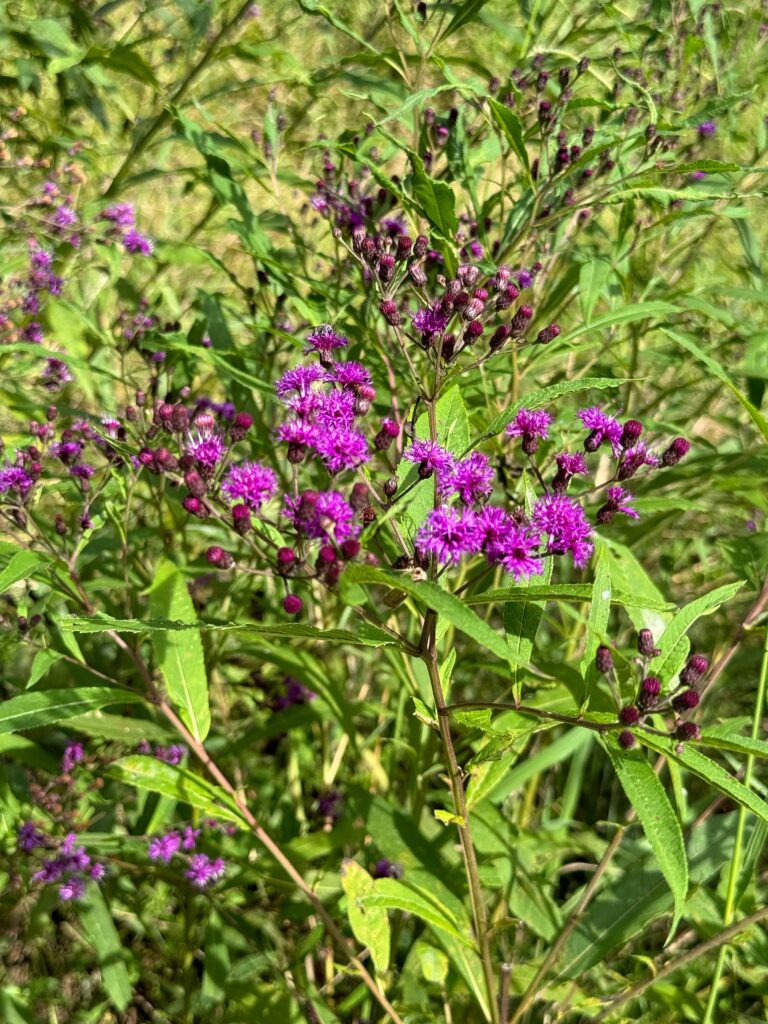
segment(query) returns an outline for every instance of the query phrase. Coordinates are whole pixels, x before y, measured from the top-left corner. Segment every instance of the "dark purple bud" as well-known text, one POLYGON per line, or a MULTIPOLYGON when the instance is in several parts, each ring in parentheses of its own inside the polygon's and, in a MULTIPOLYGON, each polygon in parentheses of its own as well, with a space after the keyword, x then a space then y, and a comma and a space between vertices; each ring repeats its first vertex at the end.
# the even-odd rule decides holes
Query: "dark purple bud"
POLYGON ((636 739, 632 732, 628 730, 623 730, 618 737, 618 742, 621 747, 626 750, 631 750, 636 744, 636 739))
POLYGON ((182 405, 178 405, 174 407, 171 420, 172 429, 178 433, 183 433, 188 429, 189 423, 189 414, 187 409, 182 405))
POLYGON ((654 639, 650 629, 641 629, 638 635, 638 641, 637 648, 639 653, 645 657, 652 657, 659 653, 656 649, 654 639))
POLYGON ((700 739, 701 735, 700 727, 696 723, 689 721, 683 721, 677 723, 675 731, 675 737, 682 741, 696 741, 700 739))
POLYGON ((65 536, 68 532, 68 528, 63 516, 61 514, 57 514, 54 519, 55 531, 60 536, 65 536))
POLYGON ((597 648, 595 660, 595 665, 598 671, 603 674, 609 674, 613 669, 614 665, 611 650, 606 646, 602 645, 597 648))
POLYGON ((141 390, 137 390, 135 397, 135 402, 138 407, 143 407, 146 402, 146 393, 141 390))
POLYGON ((320 564, 324 563, 327 565, 334 562, 337 556, 336 550, 331 544, 325 544, 320 547, 318 554, 318 563, 320 564))
POLYGON ((686 664, 680 673, 680 680, 683 685, 687 686, 691 686, 697 682, 706 672, 709 666, 709 660, 704 656, 699 654, 695 654, 690 656, 686 664))
POLYGON ((368 504, 360 511, 361 521, 366 525, 367 525, 375 521, 376 517, 376 510, 372 505, 368 504))
POLYGON ((536 341, 541 344, 547 344, 560 335, 561 329, 557 323, 553 323, 542 329, 537 336, 536 341))
POLYGON ((397 423, 390 419, 386 418, 381 422, 381 427, 374 440, 374 448, 378 451, 383 451, 388 449, 399 433, 399 427, 397 423))
POLYGON ((253 418, 249 413, 241 412, 235 416, 230 432, 232 440, 236 442, 244 439, 251 428, 253 424, 253 418))
POLYGON ((623 448, 631 448, 639 438, 643 431, 643 424, 637 420, 628 420, 623 426, 620 443, 623 448))
POLYGON ((506 325, 500 325, 496 330, 492 336, 489 343, 489 347, 491 351, 496 351, 502 347, 512 334, 511 328, 506 325))
POLYGON ((427 252, 429 246, 429 242, 427 237, 423 235, 419 235, 416 239, 413 246, 413 253, 416 258, 422 258, 427 252))
POLYGON ((641 709, 646 710, 653 707, 657 702, 661 687, 660 681, 657 677, 649 676, 641 681, 638 703, 641 709))
POLYGON ((564 67, 559 69, 558 76, 558 80, 561 87, 564 88, 568 85, 570 77, 570 70, 564 67))
POLYGON ((587 148, 591 143, 594 137, 594 128, 591 126, 586 126, 583 131, 582 136, 582 145, 587 148))
POLYGON ((423 287, 427 282, 427 277, 426 273, 420 265, 416 264, 412 264, 408 269, 408 273, 414 283, 418 287, 423 287))
POLYGON ((676 465, 690 450, 690 443, 685 439, 681 437, 676 437, 662 456, 661 461, 662 465, 667 467, 676 465))
POLYGON ((343 557, 348 560, 355 558, 360 553, 360 543, 355 539, 351 538, 344 541, 341 545, 341 552, 343 557))
POLYGON ((528 326, 533 315, 533 311, 530 306, 524 305, 518 308, 510 324, 511 336, 517 338, 521 338, 528 326))
POLYGON ((46 413, 46 419, 50 422, 54 421, 58 415, 58 410, 56 406, 52 404, 47 407, 46 413))
POLYGON ((187 495, 181 502, 184 509, 189 513, 201 519, 206 519, 209 511, 205 503, 193 495, 187 495))
POLYGON ((588 57, 584 57, 578 62, 577 68, 578 74, 584 74, 590 65, 590 61, 588 57))
POLYGON ((355 484, 352 489, 350 497, 350 505, 358 512, 367 507, 369 500, 369 490, 366 484, 361 482, 355 484))
POLYGON ((391 498, 396 494, 398 487, 398 482, 396 477, 390 477, 383 483, 383 493, 387 498, 391 498))
POLYGON ((251 513, 249 508, 244 504, 238 504, 232 507, 232 511, 233 526, 238 535, 244 536, 251 530, 251 513))
POLYGON ((411 238, 407 235, 401 235, 397 237, 396 259, 399 261, 403 261, 409 257, 413 244, 411 238))
POLYGON ((303 607, 303 601, 298 595, 292 594, 288 594, 283 601, 283 607, 286 613, 293 615, 299 614, 303 607))
POLYGON ((693 689, 688 689, 681 692, 673 698, 671 703, 674 710, 682 714, 695 708, 700 703, 700 697, 697 691, 693 689))
POLYGON ((184 482, 192 494, 198 498, 202 497, 206 494, 207 490, 206 484, 196 469, 188 469, 184 475, 184 482))
POLYGON ((538 112, 538 119, 541 124, 546 124, 551 120, 552 114, 551 108, 552 106, 550 102, 546 100, 544 100, 539 103, 538 112))
POLYGON ((611 503, 607 503, 599 509, 596 515, 596 521, 598 525, 605 525, 611 522, 616 515, 617 509, 615 505, 611 503))
POLYGON ((537 91, 541 92, 546 89, 549 77, 548 73, 542 70, 537 77, 536 82, 536 87, 537 91))
POLYGON ((207 549, 206 554, 207 561, 213 566, 225 570, 231 568, 234 564, 234 559, 232 555, 219 546, 212 546, 207 549))
POLYGON ((657 128, 655 124, 649 124, 645 130, 645 138, 650 141, 656 138, 657 132, 657 128))
POLYGON ((634 705, 627 705, 621 708, 619 715, 619 721, 625 725, 634 725, 639 722, 641 715, 639 708, 634 705))
POLYGON ((519 289, 513 284, 507 284, 496 298, 496 308, 500 310, 509 308, 512 304, 519 296, 519 289))
POLYGON ((484 330, 483 324, 477 319, 471 321, 466 325, 465 332, 465 337, 468 343, 473 343, 477 338, 481 336, 484 330))
POLYGON ((388 323, 393 326, 399 326, 402 322, 402 317, 395 302, 391 300, 382 300, 379 306, 380 311, 388 323))
POLYGON ((389 282, 392 278, 394 274, 395 260, 391 254, 385 254, 380 257, 378 265, 378 271, 380 279, 384 282, 389 282))
POLYGON ((276 555, 277 563, 277 571, 282 574, 287 573, 294 564, 296 560, 296 555, 293 549, 288 547, 280 547, 277 551, 276 555))

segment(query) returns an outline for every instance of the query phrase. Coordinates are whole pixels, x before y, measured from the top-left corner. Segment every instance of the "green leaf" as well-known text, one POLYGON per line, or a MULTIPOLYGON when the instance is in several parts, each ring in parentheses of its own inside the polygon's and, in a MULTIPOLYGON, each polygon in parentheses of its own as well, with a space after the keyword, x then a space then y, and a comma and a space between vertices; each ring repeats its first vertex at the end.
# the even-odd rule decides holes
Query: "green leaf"
POLYGON ((724 603, 732 598, 744 584, 742 580, 718 588, 688 604, 676 614, 656 642, 661 653, 650 661, 649 673, 660 677, 667 687, 683 666, 690 648, 690 643, 686 635, 689 628, 701 617, 712 613, 724 603))
MULTIPOLYGON (((158 665, 163 674, 169 698, 179 710, 183 720, 197 740, 203 742, 210 728, 210 715, 207 678, 202 641, 199 630, 195 628, 184 632, 159 632, 150 634, 158 665)), ((163 561, 157 569, 149 601, 149 614, 197 625, 197 616, 183 575, 171 561, 163 561)))
POLYGON ((41 769, 51 774, 59 775, 60 769, 60 762, 36 743, 24 736, 12 734, 1 734, 0 739, 0 756, 11 758, 36 769, 41 769))
MULTIPOLYGON (((532 584, 486 591, 465 597, 464 602, 469 605, 476 605, 492 603, 519 604, 530 601, 585 602, 592 598, 593 584, 554 584, 550 585, 532 584)), ((676 608, 672 603, 613 589, 611 589, 610 603, 625 607, 642 607, 660 611, 672 611, 676 608)))
POLYGON ((45 676, 51 667, 64 657, 61 653, 50 648, 46 648, 37 651, 33 660, 27 685, 27 690, 31 688, 45 676))
POLYGON ((441 35, 439 42, 441 43, 460 28, 475 18, 475 17, 489 0, 465 0, 459 6, 450 22, 441 35))
POLYGON ((136 703, 143 699, 140 695, 123 689, 103 687, 85 687, 31 692, 20 695, 0 703, 0 734, 29 730, 68 719, 93 709, 113 704, 136 703))
POLYGON ((352 644, 375 646, 395 643, 392 637, 364 621, 357 626, 357 632, 339 629, 325 630, 302 623, 277 623, 270 625, 258 623, 227 623, 183 622, 160 618, 143 620, 133 619, 114 619, 102 613, 98 613, 91 616, 63 616, 58 620, 63 632, 72 633, 96 633, 112 630, 116 632, 147 633, 194 630, 238 633, 248 635, 290 638, 306 638, 352 644))
POLYGON ((351 564, 344 570, 349 582, 364 584, 379 584, 394 590, 402 591, 442 616, 456 628, 511 665, 518 663, 504 638, 455 596, 429 581, 414 581, 408 576, 361 564, 351 564))
POLYGON ((768 418, 756 408, 741 391, 716 359, 706 353, 688 336, 666 329, 662 329, 666 335, 689 352, 709 369, 713 375, 723 382, 746 411, 765 441, 768 442, 768 418))
POLYGON ((412 954, 425 980, 431 984, 444 985, 450 967, 448 957, 441 951, 421 940, 417 940, 412 950, 412 954))
POLYGON ((674 902, 674 917, 669 934, 674 932, 682 914, 688 890, 688 866, 681 827, 665 790, 652 766, 640 751, 622 751, 614 736, 608 734, 598 737, 609 756, 625 794, 636 812, 645 834, 654 852, 658 866, 670 887, 674 902))
POLYGON ((357 896, 361 904, 365 908, 381 907, 390 910, 398 910, 415 915, 435 928, 456 938, 469 947, 474 946, 467 923, 458 920, 447 906, 434 895, 410 883, 394 879, 376 879, 374 891, 357 896))
POLYGON ((87 886, 83 899, 77 903, 78 911, 86 938, 95 951, 100 967, 103 985, 112 1003, 118 1011, 124 1011, 132 998, 132 989, 124 957, 123 945, 101 891, 97 884, 91 883, 87 886))
MULTIPOLYGON (((522 596, 523 603, 519 604, 514 601, 505 601, 503 612, 503 620, 507 643, 514 658, 518 659, 522 665, 530 662, 537 632, 544 614, 545 601, 533 601, 531 590, 552 590, 548 586, 553 570, 553 559, 547 559, 544 568, 545 585, 534 587, 529 579, 522 585, 509 589, 522 596)), ((513 671, 513 684, 515 697, 519 702, 521 691, 521 680, 517 667, 513 671)), ((464 598, 467 604, 473 603, 470 599, 464 598)))
POLYGON ((455 245, 455 235, 458 228, 458 222, 455 211, 455 196, 449 185, 444 182, 433 179, 425 172, 423 161, 413 152, 411 158, 413 169, 413 190, 414 198, 422 213, 446 242, 455 245))
POLYGON ((619 324, 666 316, 680 312, 678 307, 666 302, 658 301, 647 302, 623 306, 588 323, 582 324, 566 334, 560 336, 559 343, 567 343, 573 341, 587 333, 594 332, 619 324))
POLYGON ((355 861, 345 860, 342 865, 341 874, 342 887, 347 897, 347 914, 353 934, 362 945, 368 947, 377 973, 380 977, 387 971, 389 964, 391 939, 389 921, 386 909, 367 903, 364 898, 374 893, 376 883, 369 873, 355 861))
POLYGON ((564 381, 533 392, 516 402, 493 419, 485 432, 473 441, 467 452, 484 441, 502 432, 508 424, 512 422, 520 408, 535 410, 544 407, 564 395, 581 391, 617 388, 627 383, 627 379, 599 378, 585 378, 580 380, 564 381))
POLYGON ((173 798, 203 811, 212 816, 225 818, 243 825, 247 825, 235 803, 227 793, 183 767, 170 765, 150 756, 135 754, 119 759, 107 768, 106 774, 130 785, 173 798))
POLYGON ((597 258, 582 265, 579 276, 579 296, 582 315, 585 325, 590 325, 593 310, 598 300, 604 292, 607 283, 612 273, 612 268, 609 261, 597 258))
POLYGON ((716 726, 703 729, 699 745, 712 748, 726 750, 748 756, 752 755, 757 757, 768 758, 768 742, 748 736, 744 736, 733 732, 723 727, 716 726))
POLYGON ((520 160, 530 181, 530 170, 529 159, 524 140, 523 125, 517 115, 507 107, 489 96, 487 101, 494 117, 504 134, 510 146, 520 160))
POLYGON ((680 744, 673 740, 655 736, 639 729, 636 736, 641 743, 677 762, 738 803, 750 810, 763 821, 768 822, 768 803, 761 798, 714 761, 702 753, 689 743, 680 744))
POLYGON ((11 586, 20 581, 31 577, 40 568, 48 564, 51 560, 46 556, 33 551, 20 550, 14 554, 8 564, 0 573, 0 594, 4 593, 9 590, 11 586))

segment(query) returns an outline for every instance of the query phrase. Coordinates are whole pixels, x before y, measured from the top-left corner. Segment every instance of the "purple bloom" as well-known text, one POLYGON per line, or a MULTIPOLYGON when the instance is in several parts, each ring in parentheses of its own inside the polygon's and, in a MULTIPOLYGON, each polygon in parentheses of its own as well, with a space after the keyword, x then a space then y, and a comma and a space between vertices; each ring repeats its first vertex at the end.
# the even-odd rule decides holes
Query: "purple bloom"
POLYGON ((412 322, 415 329, 419 331, 422 335, 426 335, 443 332, 447 326, 450 319, 450 314, 443 312, 439 303, 431 307, 419 309, 413 317, 412 322))
POLYGON ((19 849, 28 852, 36 848, 46 846, 46 836, 31 822, 25 822, 18 828, 17 845, 19 849))
POLYGON ((70 773, 76 764, 80 762, 84 759, 84 750, 81 742, 71 742, 65 749, 62 760, 62 771, 66 773, 70 773))
POLYGON ((359 533, 359 528, 354 522, 354 510, 340 493, 336 491, 321 492, 305 491, 296 498, 286 497, 283 515, 290 519, 297 530, 309 538, 329 538, 340 542, 359 533))
POLYGON ((371 384, 371 375, 369 370, 360 363, 352 361, 342 363, 335 362, 332 367, 327 376, 328 380, 333 381, 347 388, 356 389, 362 386, 371 384))
POLYGON ((201 833, 201 829, 195 829, 191 826, 185 826, 181 845, 183 850, 187 851, 194 849, 197 840, 201 833))
POLYGON ((331 475, 357 467, 370 458, 367 441, 364 435, 358 431, 342 429, 331 429, 325 432, 321 432, 316 443, 317 450, 322 457, 331 475))
POLYGON ((528 271, 523 269, 519 271, 514 275, 520 289, 527 289, 533 284, 533 275, 528 271))
POLYGON ((640 469, 644 466, 655 468, 660 465, 660 460, 654 453, 649 450, 644 442, 641 442, 625 451, 618 472, 618 480, 625 480, 630 479, 640 469))
POLYGON ((25 497, 34 485, 34 480, 22 467, 11 465, 7 463, 0 468, 0 496, 9 493, 14 493, 23 498, 25 497))
POLYGON ((277 434, 279 440, 287 442, 291 445, 314 447, 318 440, 319 433, 317 427, 301 419, 289 420, 281 424, 278 428, 277 434))
POLYGON ((453 456, 436 442, 429 440, 414 440, 410 447, 404 453, 403 458, 411 462, 419 464, 422 475, 428 475, 434 472, 447 472, 453 465, 453 456))
POLYGON ((551 494, 535 502, 531 524, 534 530, 548 535, 548 551, 553 554, 563 554, 570 552, 577 567, 581 568, 587 563, 593 547, 589 539, 591 530, 582 508, 563 494, 551 494))
POLYGON ((317 363, 306 366, 300 365, 287 371, 275 384, 275 391, 281 399, 294 392, 305 394, 311 390, 314 383, 326 379, 326 373, 317 363))
POLYGON ((318 400, 314 416, 314 421, 317 426, 325 429, 334 428, 351 428, 355 419, 355 394, 351 391, 345 391, 333 390, 326 394, 316 396, 318 400))
POLYGON ((150 859, 162 861, 167 864, 179 849, 181 844, 181 838, 178 832, 173 831, 158 837, 150 841, 148 848, 148 855, 150 859))
POLYGON ((392 862, 386 858, 381 858, 375 865, 371 873, 373 878, 392 878, 397 879, 401 878, 403 874, 403 870, 401 866, 392 862))
POLYGON ((135 215, 133 205, 129 203, 119 203, 115 205, 107 208, 102 212, 101 217, 116 224, 122 228, 129 228, 133 227, 135 220, 135 215))
POLYGON ((335 349, 345 347, 348 343, 348 339, 344 336, 336 333, 331 325, 325 324, 316 328, 307 337, 308 348, 304 351, 308 353, 314 351, 326 356, 335 349))
POLYGON ((126 251, 132 254, 140 253, 145 256, 151 255, 154 247, 152 242, 133 228, 131 228, 123 235, 123 243, 126 251))
POLYGON ((481 534, 481 546, 490 561, 494 561, 502 554, 504 541, 510 530, 514 528, 515 524, 510 515, 503 509, 497 506, 486 506, 479 511, 476 516, 476 521, 481 534))
POLYGON ((285 694, 277 697, 276 697, 272 704, 272 708, 276 711, 283 710, 293 706, 306 704, 316 699, 317 695, 298 680, 289 676, 284 680, 285 694))
POLYGON ((496 555, 494 560, 508 573, 512 574, 516 583, 523 577, 527 578, 533 575, 541 575, 543 571, 543 564, 540 558, 536 557, 540 544, 540 538, 538 534, 531 532, 523 526, 513 522, 498 547, 496 555))
POLYGON ((445 497, 458 494, 464 504, 469 505, 489 496, 492 492, 495 473, 487 457, 479 452, 473 452, 468 457, 453 464, 439 479, 438 488, 440 494, 445 497))
POLYGON ((452 508, 438 508, 431 512, 417 534, 415 544, 416 549, 421 556, 435 555, 440 563, 451 562, 455 564, 459 562, 462 556, 479 553, 482 544, 483 534, 474 511, 466 508, 460 512, 452 508))
POLYGON ((225 863, 220 857, 212 861, 206 854, 195 854, 190 857, 190 866, 185 875, 196 887, 203 888, 213 881, 219 878, 225 873, 226 867, 225 863))
POLYGON ((712 137, 716 132, 716 123, 710 119, 699 124, 697 129, 700 136, 705 137, 712 137))
POLYGON ((177 744, 166 747, 159 745, 155 746, 154 753, 155 757, 163 762, 173 766, 180 764, 187 752, 187 748, 182 744, 177 744))
POLYGON ((551 415, 544 410, 530 410, 522 407, 517 413, 514 420, 507 427, 505 433, 511 437, 521 436, 546 440, 552 420, 551 415))
POLYGON ((555 458, 559 471, 569 476, 588 473, 588 468, 583 454, 579 452, 577 453, 559 453, 555 458))
POLYGON ((194 420, 195 432, 188 432, 185 448, 185 453, 192 456, 200 464, 207 467, 213 467, 222 460, 227 451, 227 447, 219 433, 215 429, 213 417, 209 414, 203 413, 194 420))
POLYGON ((692 180, 697 181, 705 179, 709 175, 704 171, 699 170, 692 172, 691 176, 690 176, 692 180))
POLYGON ((82 898, 85 892, 85 884, 80 878, 72 877, 61 886, 58 891, 61 899, 65 902, 82 898))
POLYGON ((89 872, 91 878, 96 881, 100 881, 106 874, 106 869, 104 865, 100 863, 94 863, 90 869, 89 872))
POLYGON ((632 518, 639 518, 639 513, 628 504, 633 500, 633 495, 617 485, 607 489, 607 495, 610 503, 616 506, 617 510, 632 518))
POLYGON ((55 227, 62 229, 70 226, 76 223, 77 217, 73 209, 65 204, 61 204, 54 213, 53 220, 55 227))
POLYGON ((274 496, 277 490, 277 478, 272 469, 253 462, 246 462, 236 466, 231 466, 221 486, 221 490, 226 494, 231 501, 243 502, 247 506, 254 511, 259 511, 262 505, 274 496))
POLYGON ((621 439, 623 428, 617 420, 607 415, 598 407, 591 407, 578 411, 577 415, 585 428, 589 430, 590 434, 584 443, 585 450, 589 452, 596 451, 604 441, 609 440, 614 456, 618 457, 621 452, 621 439))

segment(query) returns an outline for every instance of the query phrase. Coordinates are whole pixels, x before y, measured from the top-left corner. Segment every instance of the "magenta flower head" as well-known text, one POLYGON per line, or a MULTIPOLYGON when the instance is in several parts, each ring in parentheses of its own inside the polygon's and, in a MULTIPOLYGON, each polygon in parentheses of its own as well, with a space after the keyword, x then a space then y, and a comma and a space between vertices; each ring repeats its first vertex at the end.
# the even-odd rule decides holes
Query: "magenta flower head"
POLYGON ((452 508, 439 508, 431 512, 417 533, 415 547, 418 554, 425 558, 433 554, 441 564, 448 563, 457 564, 463 556, 475 554, 480 551, 483 537, 482 531, 479 527, 476 515, 469 509, 458 511, 452 508))
POLYGON ((517 584, 521 579, 543 574, 543 564, 540 558, 536 557, 540 547, 540 539, 539 535, 518 524, 512 523, 506 535, 498 546, 495 561, 502 567, 504 571, 512 575, 517 584))
POLYGON ((577 414, 583 425, 590 432, 584 443, 584 449, 588 452, 595 452, 606 440, 610 443, 614 456, 618 457, 621 451, 621 444, 622 428, 618 421, 604 413, 599 407, 591 407, 586 409, 579 410, 577 414))
POLYGON ((123 244, 127 252, 147 256, 151 255, 154 247, 152 242, 148 238, 132 228, 123 235, 123 244))
POLYGON ((37 848, 46 846, 46 836, 33 823, 28 821, 22 824, 18 829, 17 842, 18 849, 27 852, 37 848))
POLYGON ((367 440, 363 434, 358 431, 341 428, 328 430, 320 433, 316 442, 316 449, 323 459, 330 474, 335 475, 341 472, 353 469, 370 459, 367 440))
POLYGON ((583 453, 560 453, 554 457, 558 468, 552 482, 553 490, 558 493, 564 492, 573 476, 578 474, 585 475, 589 472, 583 453))
POLYGON ((446 328, 450 319, 450 314, 444 311, 440 303, 436 303, 433 307, 419 309, 413 317, 412 322, 414 328, 424 336, 428 336, 442 333, 446 328))
POLYGON ((179 850, 181 843, 181 836, 177 831, 173 831, 161 836, 159 836, 151 840, 148 846, 148 855, 151 860, 159 860, 165 863, 169 863, 175 853, 179 850))
POLYGON ((593 546, 590 540, 591 530, 582 508, 563 494, 551 494, 535 502, 531 523, 533 529, 548 536, 548 551, 552 554, 561 554, 570 553, 576 566, 583 569, 591 555, 593 546))
POLYGON ((487 498, 492 492, 495 473, 487 457, 480 452, 472 452, 468 457, 456 462, 444 473, 439 476, 438 489, 441 496, 448 497, 457 494, 466 506, 487 498))
POLYGON ((451 469, 453 465, 453 456, 436 442, 429 440, 415 440, 412 444, 404 453, 403 458, 419 465, 419 474, 423 479, 431 476, 433 472, 444 473, 451 469))
POLYGON ((254 462, 246 462, 230 467, 221 487, 222 492, 233 502, 241 502, 254 511, 259 511, 263 504, 270 500, 275 494, 277 490, 277 477, 272 469, 254 462))
POLYGON ((698 132, 701 137, 710 137, 715 135, 716 131, 716 123, 711 120, 707 120, 700 123, 697 128, 698 132))
POLYGON ((135 214, 133 205, 129 203, 119 203, 115 205, 107 208, 101 214, 102 219, 110 221, 119 227, 126 229, 134 226, 135 218, 135 214))
POLYGON ((194 429, 188 433, 185 446, 185 453, 193 458, 201 466, 212 470, 223 458, 227 450, 225 443, 216 429, 214 417, 207 413, 201 413, 195 419, 193 425, 194 429))
POLYGON ((661 464, 666 467, 675 465, 687 454, 690 449, 690 442, 681 437, 677 437, 663 454, 661 460, 661 464))
POLYGON ((296 498, 286 497, 283 513, 293 524, 297 531, 311 539, 330 539, 340 542, 350 537, 356 537, 360 528, 354 521, 354 510, 342 495, 336 491, 321 492, 305 491, 296 498))
POLYGON ((639 514, 630 504, 634 496, 617 485, 607 489, 608 501, 598 510, 596 518, 598 524, 604 525, 611 521, 618 512, 635 519, 639 518, 639 514))
POLYGON ((647 466, 654 468, 660 465, 658 457, 648 449, 645 443, 641 441, 624 452, 616 477, 621 481, 629 479, 637 473, 642 467, 647 466))
POLYGON ((83 747, 80 742, 75 741, 67 745, 63 754, 61 767, 63 772, 70 773, 78 762, 83 761, 85 756, 83 747))
POLYGON ((314 329, 307 337, 307 347, 304 353, 317 352, 323 362, 330 362, 330 353, 336 349, 345 347, 348 343, 348 339, 344 336, 339 334, 327 323, 314 329))
POLYGON ((517 413, 514 419, 507 427, 505 433, 511 437, 521 437, 523 451, 528 455, 534 454, 539 445, 539 440, 547 440, 552 419, 550 414, 543 410, 530 410, 522 407, 517 413))
POLYGON ((312 385, 327 378, 327 372, 320 366, 316 364, 305 366, 300 365, 286 371, 280 379, 275 382, 275 389, 279 398, 284 399, 293 393, 305 395, 312 390, 312 385))
POLYGON ((288 594, 283 600, 283 607, 286 613, 292 615, 297 615, 303 610, 303 601, 298 595, 292 594, 288 594))
POLYGON ((189 869, 184 873, 196 888, 205 888, 214 881, 222 877, 226 870, 226 863, 220 858, 213 860, 205 854, 193 854, 189 861, 189 869))

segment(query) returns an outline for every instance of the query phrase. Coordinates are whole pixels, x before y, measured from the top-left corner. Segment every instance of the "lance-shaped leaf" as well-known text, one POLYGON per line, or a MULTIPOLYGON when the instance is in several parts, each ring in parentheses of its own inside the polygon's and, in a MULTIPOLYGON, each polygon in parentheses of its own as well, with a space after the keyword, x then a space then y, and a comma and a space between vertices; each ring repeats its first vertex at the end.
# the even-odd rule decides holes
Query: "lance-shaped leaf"
POLYGON ((347 913, 352 931, 358 941, 369 949, 377 974, 381 976, 389 967, 390 945, 391 937, 387 910, 365 902, 364 898, 374 892, 376 883, 369 873, 359 864, 351 860, 345 860, 342 865, 341 876, 342 887, 347 897, 347 913))
POLYGON ((77 688, 27 692, 0 703, 0 734, 12 733, 36 728, 68 719, 110 704, 133 703, 141 701, 143 697, 130 691, 108 687, 83 687, 77 688))

